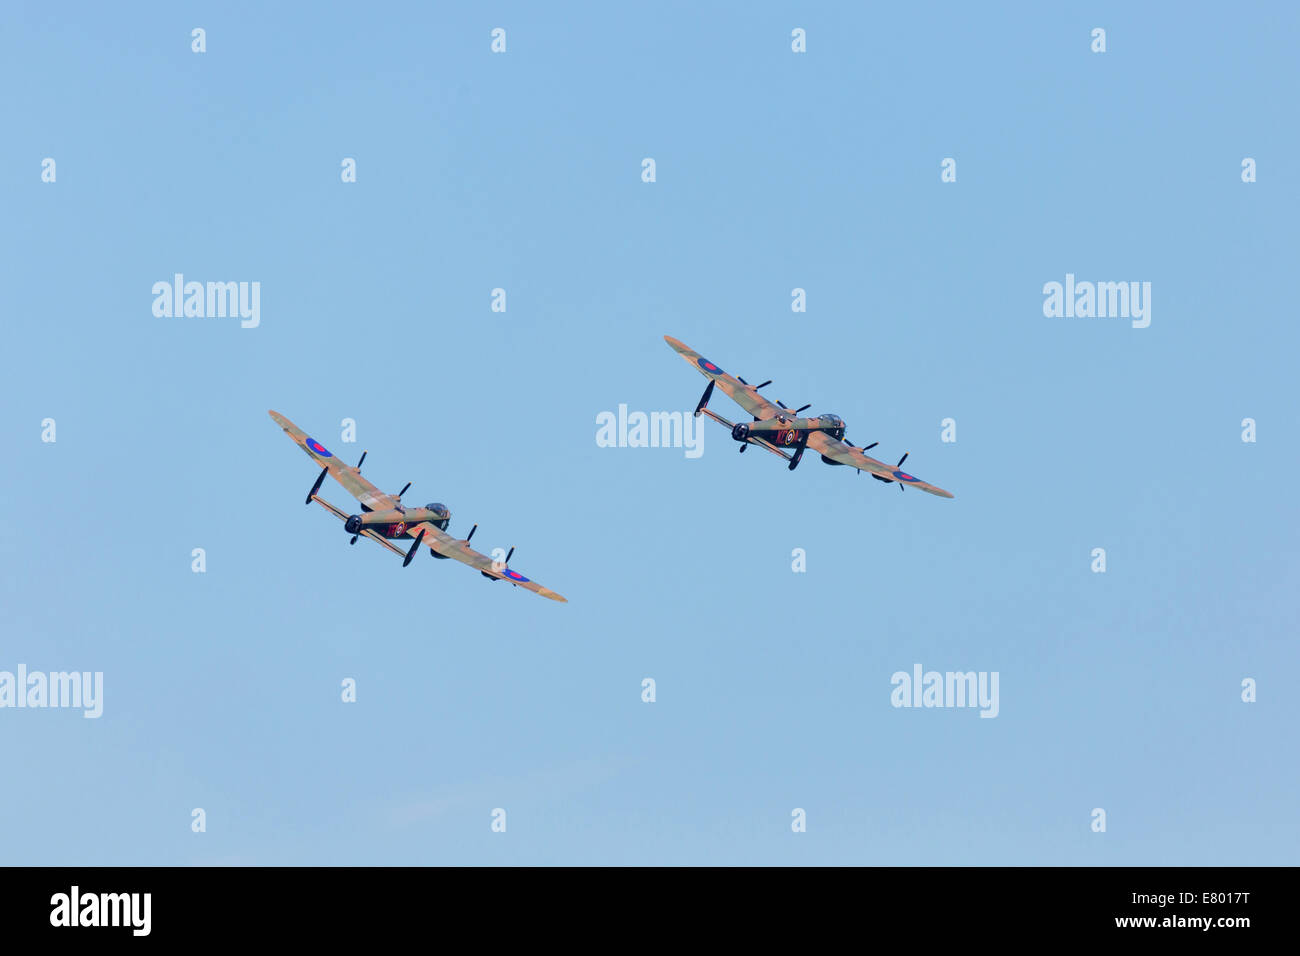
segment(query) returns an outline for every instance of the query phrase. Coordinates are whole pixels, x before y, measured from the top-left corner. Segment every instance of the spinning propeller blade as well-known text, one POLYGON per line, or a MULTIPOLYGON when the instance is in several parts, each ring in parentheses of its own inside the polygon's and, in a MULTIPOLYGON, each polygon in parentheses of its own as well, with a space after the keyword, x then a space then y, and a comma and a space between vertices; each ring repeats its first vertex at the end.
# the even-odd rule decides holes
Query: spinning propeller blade
POLYGON ((700 400, 697 404, 694 414, 697 418, 700 414, 702 409, 706 407, 713 393, 716 382, 710 380, 700 400))
MULTIPOLYGON (((872 444, 865 446, 860 450, 865 454, 865 451, 869 450, 877 446, 880 442, 873 442, 872 444)), ((853 442, 845 437, 843 440, 845 444, 849 445, 851 447, 856 447, 853 442)), ((860 476, 863 472, 857 469, 856 474, 860 476)), ((873 477, 879 477, 874 475, 873 475, 873 477)))
POLYGON ((328 468, 324 468, 312 487, 306 499, 305 503, 309 505, 319 491, 324 480, 328 472, 328 468))
POLYGON ((422 527, 403 561, 403 567, 409 566, 425 534, 425 530, 422 527))

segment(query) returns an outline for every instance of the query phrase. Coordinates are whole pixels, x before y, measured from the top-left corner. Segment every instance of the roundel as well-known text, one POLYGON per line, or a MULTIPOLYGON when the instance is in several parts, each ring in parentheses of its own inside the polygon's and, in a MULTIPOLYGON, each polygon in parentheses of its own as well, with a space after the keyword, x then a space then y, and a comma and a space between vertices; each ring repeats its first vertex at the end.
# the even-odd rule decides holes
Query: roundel
POLYGON ((331 453, 322 445, 314 439, 309 437, 305 443, 310 450, 321 457, 333 457, 331 453))
POLYGON ((530 579, 515 571, 507 568, 501 573, 508 579, 518 582, 529 582, 530 579))
POLYGON ((901 481, 914 482, 920 480, 900 470, 893 471, 893 476, 901 481))
POLYGON ((701 356, 697 360, 697 364, 706 371, 713 374, 723 374, 723 371, 713 363, 701 356))

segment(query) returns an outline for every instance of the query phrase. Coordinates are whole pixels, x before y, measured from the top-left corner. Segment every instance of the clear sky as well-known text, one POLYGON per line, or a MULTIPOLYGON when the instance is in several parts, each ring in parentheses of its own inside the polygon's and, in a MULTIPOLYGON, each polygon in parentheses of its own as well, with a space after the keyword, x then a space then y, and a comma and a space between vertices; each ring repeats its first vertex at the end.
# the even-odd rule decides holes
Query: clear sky
MULTIPOLYGON (((1292 864, 1300 862, 1297 672, 1297 260, 1296 5, 906 5, 665 4, 5 5, 0 22, 4 147, 0 152, 5 369, 1 379, 0 670, 103 672, 103 712, 0 708, 0 861, 27 864, 1292 864), (841 414, 852 440, 957 495, 951 501, 887 486, 808 456, 796 472, 707 422, 703 450, 597 447, 601 411, 693 409, 705 382, 662 342, 668 333, 783 401, 841 414), (481 548, 518 546, 512 566, 570 598, 557 605, 422 553, 410 568, 303 500, 317 472, 265 414, 273 407, 294 421, 390 492, 413 480, 407 503, 444 502, 481 548), (892 674, 923 670, 998 672, 1000 710, 892 707, 892 674), (260 282, 260 320, 155 317, 153 283, 186 280, 260 282), (1150 320, 1045 317, 1044 284, 1078 280, 1151 283, 1150 320)), ((321 494, 354 510, 333 482, 321 494)))

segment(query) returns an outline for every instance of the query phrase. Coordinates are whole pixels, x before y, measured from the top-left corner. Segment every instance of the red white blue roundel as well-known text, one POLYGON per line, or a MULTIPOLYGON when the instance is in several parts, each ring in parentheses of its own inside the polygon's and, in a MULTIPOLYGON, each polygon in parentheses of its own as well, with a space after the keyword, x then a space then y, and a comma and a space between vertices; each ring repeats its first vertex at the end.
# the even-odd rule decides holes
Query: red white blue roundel
POLYGON ((895 470, 892 475, 897 479, 901 481, 915 482, 920 480, 900 470, 895 470))
POLYGON ((721 369, 713 363, 701 356, 697 360, 697 364, 706 371, 712 374, 724 374, 722 369, 721 369))
POLYGON ((314 439, 309 437, 305 443, 310 450, 321 457, 333 457, 331 453, 322 445, 314 439))
POLYGON ((503 576, 511 580, 518 582, 530 582, 528 578, 511 569, 507 568, 502 571, 503 576))

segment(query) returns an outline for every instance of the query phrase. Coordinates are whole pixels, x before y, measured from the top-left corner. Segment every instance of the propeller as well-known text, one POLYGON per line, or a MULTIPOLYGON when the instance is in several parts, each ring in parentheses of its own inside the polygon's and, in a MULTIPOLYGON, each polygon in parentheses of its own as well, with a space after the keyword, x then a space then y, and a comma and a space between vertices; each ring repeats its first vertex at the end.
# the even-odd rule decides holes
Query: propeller
MULTIPOLYGON (((868 450, 875 448, 879 443, 878 441, 859 449, 864 453, 868 450)), ((850 447, 857 447, 852 441, 844 437, 841 440, 850 447)), ((857 469, 856 474, 860 476, 863 472, 857 469)), ((873 475, 873 477, 879 477, 874 475, 873 475)))
POLYGON ((422 540, 425 535, 425 531, 422 527, 405 557, 403 561, 403 568, 409 565, 418 549, 422 540))
POLYGON ((710 379, 702 396, 698 403, 694 413, 695 418, 699 416, 701 412, 707 405, 713 393, 716 382, 712 379, 710 379))
POLYGON ((309 493, 306 499, 305 504, 309 505, 320 489, 325 477, 328 473, 328 468, 323 468, 321 473, 316 480, 309 493))
POLYGON ((493 560, 491 564, 492 571, 496 573, 489 574, 487 571, 480 571, 481 575, 490 581, 495 582, 501 579, 496 575, 507 569, 509 561, 515 550, 513 545, 509 550, 504 561, 499 561, 493 560))
POLYGON ((811 407, 811 402, 795 410, 796 415, 802 412, 811 407))
POLYGON ((396 497, 400 499, 406 492, 411 486, 412 482, 408 481, 401 491, 397 493, 396 497))
POLYGON ((355 466, 357 471, 359 472, 364 461, 368 453, 368 450, 363 450, 363 453, 359 461, 357 466, 355 466))
MULTIPOLYGON (((740 446, 740 452, 743 453, 748 446, 749 448, 749 442, 743 442, 740 446)), ((753 420, 756 422, 761 420, 758 415, 753 415, 753 420)), ((770 384, 770 381, 762 384, 770 384)))
MULTIPOLYGON (((893 482, 897 483, 902 492, 905 483, 891 478, 881 476, 873 473, 872 476, 876 480, 888 483, 893 482)), ((906 452, 899 460, 895 467, 896 469, 900 468, 908 457, 911 452, 906 452)))
POLYGON ((465 544, 468 545, 474 534, 477 528, 477 524, 474 524, 470 531, 465 540, 465 544))
MULTIPOLYGON (((756 391, 772 383, 772 380, 768 380, 758 385, 752 386, 756 391)), ((749 386, 749 384, 743 377, 737 376, 738 381, 747 386, 749 386)))

